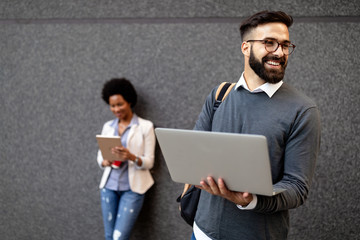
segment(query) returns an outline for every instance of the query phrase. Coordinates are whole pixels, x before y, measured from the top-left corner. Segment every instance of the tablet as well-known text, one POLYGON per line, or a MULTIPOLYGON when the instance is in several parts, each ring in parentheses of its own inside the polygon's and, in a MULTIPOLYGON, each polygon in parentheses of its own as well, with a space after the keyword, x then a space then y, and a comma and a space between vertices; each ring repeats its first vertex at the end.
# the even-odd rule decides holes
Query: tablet
POLYGON ((112 160, 121 160, 116 155, 112 154, 111 149, 117 146, 122 146, 121 141, 121 137, 119 136, 110 136, 100 135, 96 135, 97 143, 98 141, 99 148, 102 154, 103 158, 103 159, 112 160))

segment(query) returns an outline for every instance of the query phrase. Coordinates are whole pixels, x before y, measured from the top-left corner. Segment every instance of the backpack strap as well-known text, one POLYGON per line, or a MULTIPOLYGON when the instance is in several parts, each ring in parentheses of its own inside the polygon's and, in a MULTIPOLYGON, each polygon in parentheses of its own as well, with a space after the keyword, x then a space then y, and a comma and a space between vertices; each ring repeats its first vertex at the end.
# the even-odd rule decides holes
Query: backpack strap
POLYGON ((183 192, 180 197, 181 199, 185 194, 188 190, 189 190, 192 185, 190 184, 185 183, 184 187, 183 192))
POLYGON ((219 86, 216 92, 214 106, 213 105, 213 110, 216 111, 219 106, 225 99, 231 91, 236 84, 237 83, 222 82, 219 86))

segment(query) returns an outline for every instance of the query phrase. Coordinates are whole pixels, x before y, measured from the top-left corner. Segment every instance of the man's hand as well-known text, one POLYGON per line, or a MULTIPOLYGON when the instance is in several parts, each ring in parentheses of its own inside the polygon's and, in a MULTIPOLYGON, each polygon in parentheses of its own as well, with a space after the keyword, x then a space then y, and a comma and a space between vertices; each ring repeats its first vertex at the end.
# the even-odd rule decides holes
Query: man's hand
POLYGON ((196 186, 199 188, 208 192, 208 193, 222 197, 234 203, 243 207, 247 206, 253 199, 253 195, 247 192, 237 192, 231 191, 227 188, 223 179, 219 178, 217 182, 217 184, 212 177, 207 177, 207 183, 206 181, 202 181, 200 182, 200 186, 196 186))

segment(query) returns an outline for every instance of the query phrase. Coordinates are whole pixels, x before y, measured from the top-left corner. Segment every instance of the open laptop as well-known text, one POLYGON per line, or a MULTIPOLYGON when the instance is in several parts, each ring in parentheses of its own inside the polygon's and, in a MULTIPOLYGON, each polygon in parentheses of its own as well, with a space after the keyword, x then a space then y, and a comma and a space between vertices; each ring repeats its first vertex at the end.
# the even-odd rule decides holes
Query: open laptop
POLYGON ((227 186, 231 190, 269 196, 276 195, 286 189, 273 189, 270 162, 266 137, 259 135, 196 131, 194 130, 187 130, 164 128, 156 128, 155 132, 172 180, 176 182, 199 185, 201 180, 206 180, 206 176, 212 176, 216 181, 219 177, 223 178, 227 186))

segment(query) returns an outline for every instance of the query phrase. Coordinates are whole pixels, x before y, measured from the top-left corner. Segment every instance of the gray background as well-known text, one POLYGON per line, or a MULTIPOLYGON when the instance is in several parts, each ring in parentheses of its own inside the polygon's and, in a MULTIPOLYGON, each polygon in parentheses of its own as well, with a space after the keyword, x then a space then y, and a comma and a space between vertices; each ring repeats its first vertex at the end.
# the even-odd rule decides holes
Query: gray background
MULTIPOLYGON (((97 144, 94 135, 100 132, 103 123, 114 117, 99 96, 104 82, 113 77, 126 77, 133 81, 140 98, 136 111, 140 116, 152 120, 156 126, 189 129, 193 127, 205 98, 213 87, 223 81, 237 81, 243 69, 243 57, 240 50, 239 23, 246 17, 260 10, 283 10, 294 16, 295 22, 290 31, 290 37, 297 47, 295 53, 290 58, 285 81, 303 91, 317 102, 322 116, 322 143, 313 184, 308 201, 303 206, 291 211, 291 231, 288 239, 360 239, 359 174, 359 73, 360 4, 358 0, 342 1, 313 1, 307 0, 283 1, 188 0, 184 1, 168 0, 125 0, 121 1, 101 0, 42 1, 0 0, 0 121, 1 125, 0 162, 0 239, 104 239, 98 185, 102 173, 96 163, 97 144)), ((131 239, 189 239, 192 230, 179 217, 175 200, 183 185, 172 182, 158 146, 156 147, 156 163, 152 171, 156 183, 148 192, 145 203, 131 239)))

